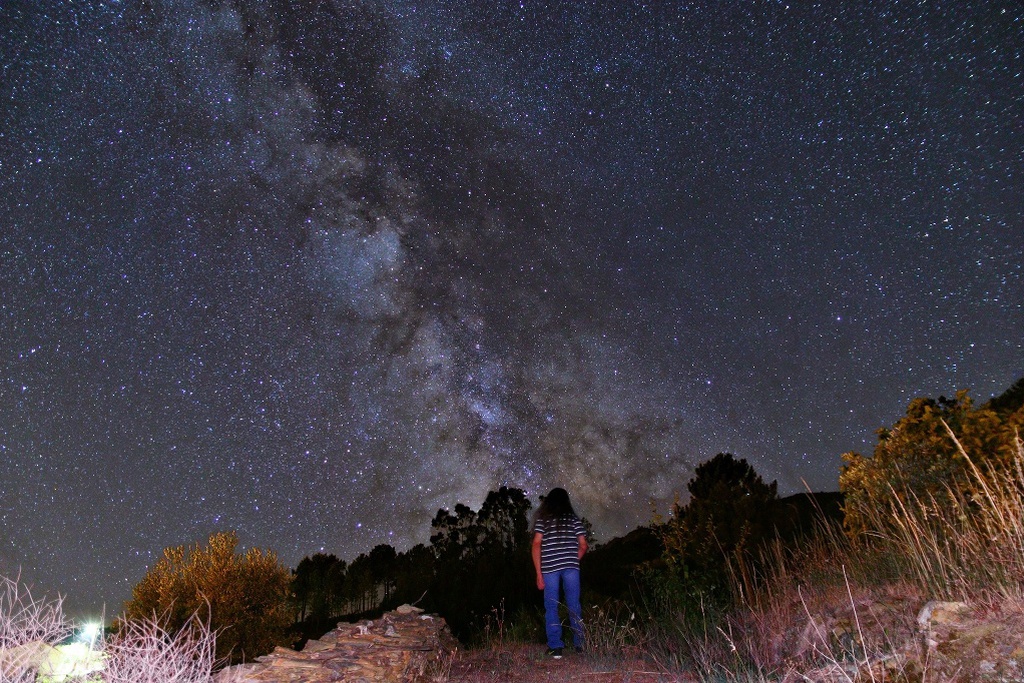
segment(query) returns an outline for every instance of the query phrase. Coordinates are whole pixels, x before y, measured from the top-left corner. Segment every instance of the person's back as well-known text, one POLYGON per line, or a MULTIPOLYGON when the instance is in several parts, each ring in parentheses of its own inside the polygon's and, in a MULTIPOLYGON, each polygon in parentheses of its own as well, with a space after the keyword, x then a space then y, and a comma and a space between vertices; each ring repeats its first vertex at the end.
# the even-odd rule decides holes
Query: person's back
POLYGON ((545 618, 548 654, 556 658, 561 657, 563 646, 561 621, 558 614, 559 597, 562 592, 569 610, 574 647, 578 652, 583 649, 584 641, 580 601, 579 561, 587 550, 586 533, 585 527, 573 509, 567 491, 556 487, 547 496, 542 498, 534 523, 532 552, 538 590, 544 590, 545 618))

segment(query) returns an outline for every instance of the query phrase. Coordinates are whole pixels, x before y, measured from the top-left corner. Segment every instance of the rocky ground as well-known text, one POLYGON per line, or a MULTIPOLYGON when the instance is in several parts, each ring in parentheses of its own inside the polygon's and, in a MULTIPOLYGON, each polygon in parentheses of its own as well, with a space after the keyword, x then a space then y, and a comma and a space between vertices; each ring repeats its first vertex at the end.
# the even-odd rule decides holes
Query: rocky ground
MULTIPOLYGON (((802 604, 802 610, 783 610, 789 617, 775 622, 752 620, 744 628, 761 635, 763 646, 753 671, 716 671, 724 679, 774 680, 783 683, 815 681, 838 683, 896 681, 903 683, 1004 683, 1024 681, 1024 602, 1008 599, 987 601, 985 605, 921 600, 906 594, 853 597, 843 607, 802 604)), ((486 649, 462 649, 451 635, 443 619, 405 605, 379 619, 341 625, 321 638, 309 641, 300 652, 281 647, 254 663, 227 668, 216 675, 214 683, 383 683, 533 683, 580 680, 589 683, 670 683, 699 680, 696 674, 663 670, 640 652, 613 657, 567 651, 563 659, 548 658, 542 644, 506 643, 486 649)))
MULTIPOLYGON (((788 623, 749 623, 748 628, 767 628, 760 640, 765 644, 761 666, 749 671, 719 671, 716 680, 768 680, 783 683, 811 682, 834 683, 1019 683, 1024 681, 1024 601, 1006 598, 973 603, 930 601, 898 592, 856 596, 847 602, 788 610, 788 623)), ((698 680, 697 674, 662 670, 643 656, 615 658, 568 654, 561 661, 546 660, 543 645, 510 645, 490 650, 457 651, 441 671, 451 683, 579 681, 645 683, 698 680)))
POLYGON ((783 627, 779 623, 768 629, 771 634, 759 677, 787 683, 814 681, 841 683, 897 681, 901 683, 1007 683, 1024 681, 1024 603, 1017 599, 995 598, 970 604, 961 602, 925 601, 905 593, 876 594, 853 596, 844 604, 833 602, 830 607, 804 605, 804 613, 783 627))
POLYGON ((546 657, 544 645, 507 644, 485 649, 462 649, 451 635, 443 619, 423 613, 415 607, 404 606, 377 619, 352 624, 342 623, 319 639, 308 641, 300 651, 280 648, 252 663, 226 668, 215 676, 214 683, 331 683, 339 681, 353 683, 529 683, 553 681, 586 681, 590 683, 665 683, 692 679, 675 674, 655 670, 640 658, 620 657, 615 658, 569 652, 561 659, 546 657))

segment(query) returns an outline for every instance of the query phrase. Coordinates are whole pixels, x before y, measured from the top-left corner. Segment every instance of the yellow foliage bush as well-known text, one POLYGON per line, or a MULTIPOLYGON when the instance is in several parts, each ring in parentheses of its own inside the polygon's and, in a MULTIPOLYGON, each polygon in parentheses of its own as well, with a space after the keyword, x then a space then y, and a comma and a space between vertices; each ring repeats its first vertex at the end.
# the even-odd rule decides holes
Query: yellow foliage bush
POLYGON ((161 557, 133 589, 131 598, 126 604, 122 621, 128 622, 156 618, 163 629, 173 633, 193 623, 193 615, 204 621, 217 636, 216 657, 234 662, 249 661, 272 650, 277 645, 286 644, 285 630, 292 622, 287 600, 290 582, 290 571, 279 563, 275 553, 254 548, 240 555, 235 553, 239 540, 233 531, 211 534, 206 546, 181 546, 165 548, 161 557))
POLYGON ((910 503, 941 508, 950 504, 950 490, 970 495, 977 486, 968 469, 969 464, 962 454, 965 450, 978 465, 998 469, 1013 461, 1016 432, 1024 421, 1024 406, 1010 413, 995 410, 987 406, 975 408, 967 391, 962 390, 952 399, 916 398, 909 404, 906 415, 891 428, 878 430, 879 441, 871 458, 852 451, 844 455, 839 484, 844 497, 844 522, 847 532, 854 537, 881 531, 873 528, 873 520, 884 519, 884 511, 910 503), (959 448, 946 429, 947 423, 964 449, 959 448))

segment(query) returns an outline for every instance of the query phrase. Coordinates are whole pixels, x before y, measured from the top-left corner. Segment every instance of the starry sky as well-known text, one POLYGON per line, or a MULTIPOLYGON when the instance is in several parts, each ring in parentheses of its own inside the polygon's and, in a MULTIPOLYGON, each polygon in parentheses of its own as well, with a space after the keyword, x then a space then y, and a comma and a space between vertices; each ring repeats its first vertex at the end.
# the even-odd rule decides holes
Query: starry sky
POLYGON ((969 389, 980 402, 1024 375, 1024 10, 1019 2, 697 2, 393 0, 2 0, 0 21, 0 570, 64 595, 71 611, 115 613, 164 546, 202 542, 212 531, 237 530, 243 545, 274 549, 288 567, 318 550, 349 559, 381 542, 402 550, 425 539, 437 508, 481 504, 487 491, 506 483, 536 494, 563 485, 604 541, 647 521, 684 489, 695 465, 725 450, 747 460, 783 493, 836 489, 842 452, 871 450, 875 429, 898 420, 910 399, 969 389))

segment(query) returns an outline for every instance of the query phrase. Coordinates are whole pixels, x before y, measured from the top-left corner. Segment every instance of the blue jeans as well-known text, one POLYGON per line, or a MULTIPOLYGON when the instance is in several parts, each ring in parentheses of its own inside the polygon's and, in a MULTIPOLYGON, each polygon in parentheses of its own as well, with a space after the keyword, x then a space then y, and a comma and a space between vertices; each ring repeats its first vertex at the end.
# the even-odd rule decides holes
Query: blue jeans
POLYGON ((580 600, 580 574, 578 569, 564 569, 557 571, 543 574, 544 584, 544 600, 547 643, 550 649, 563 648, 561 620, 559 614, 559 599, 560 589, 564 592, 565 602, 569 610, 570 622, 573 633, 573 645, 580 650, 583 645, 583 631, 580 600))

